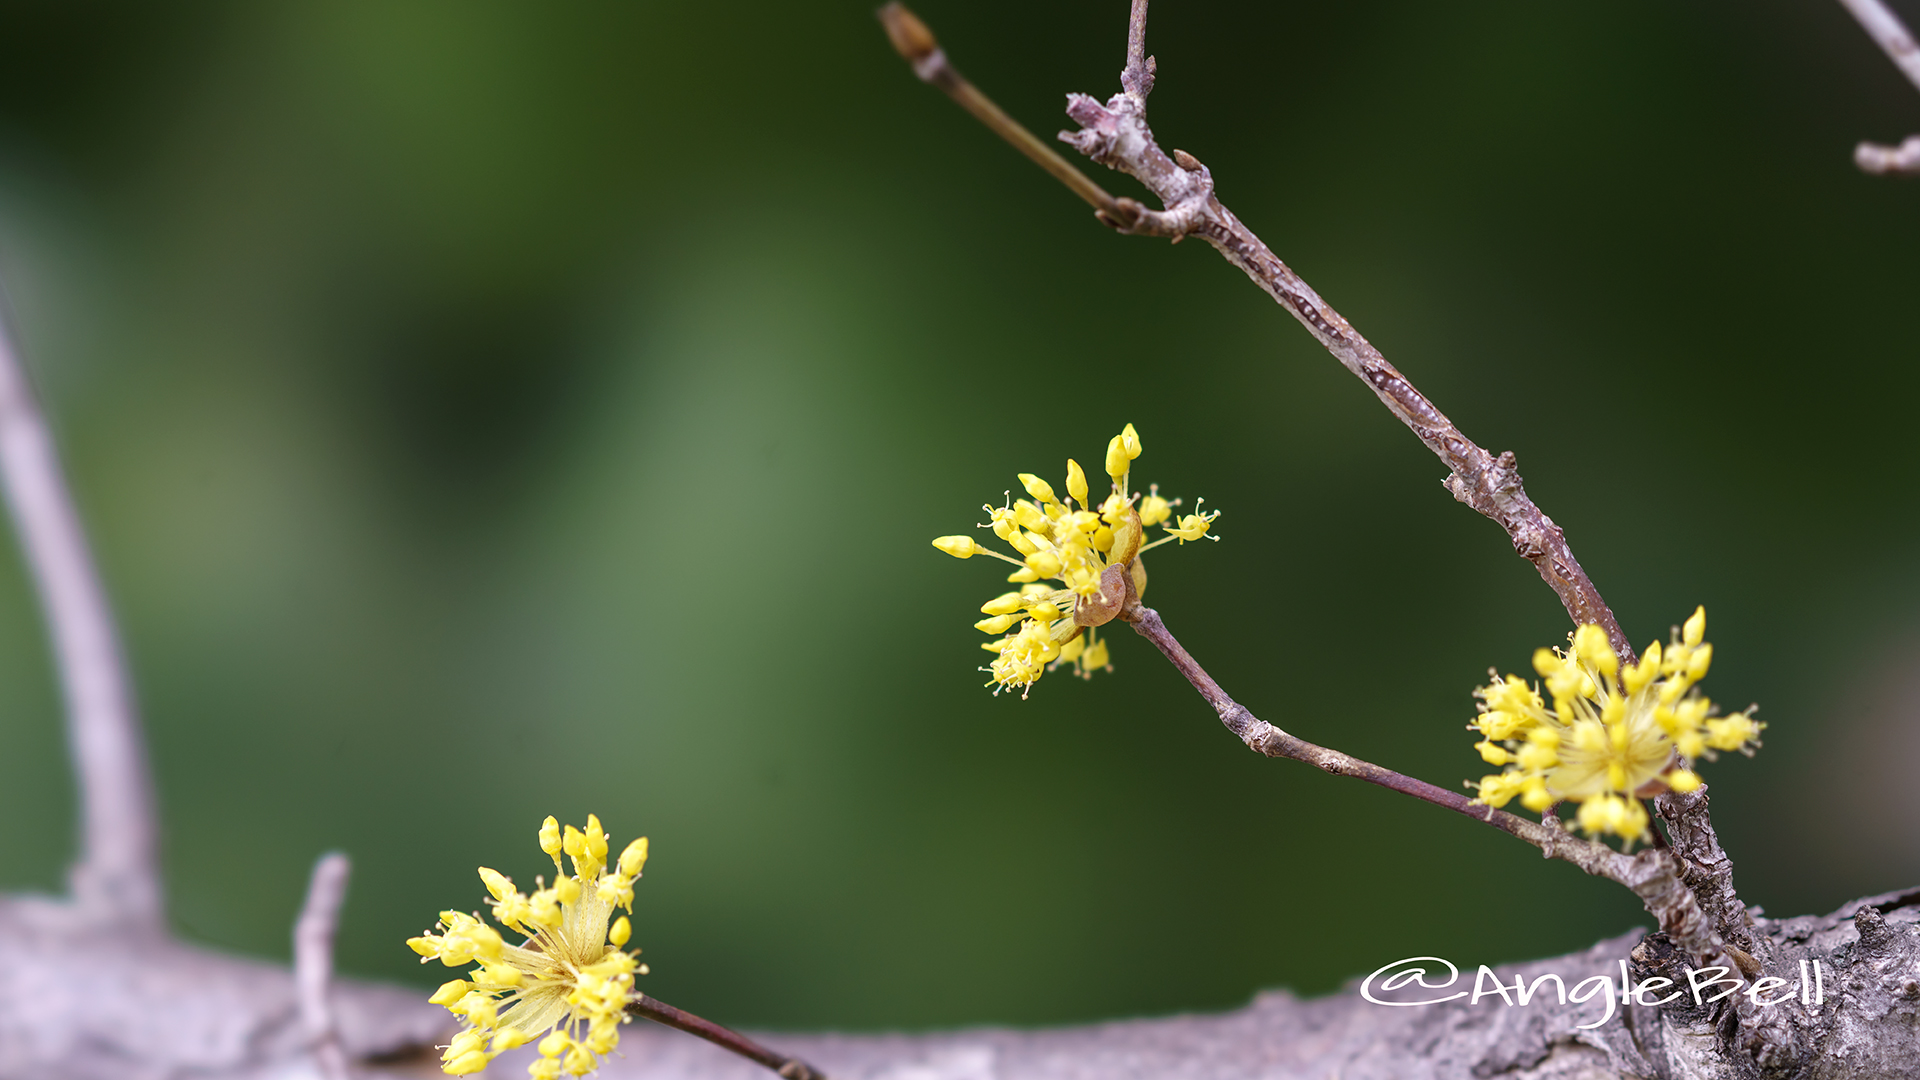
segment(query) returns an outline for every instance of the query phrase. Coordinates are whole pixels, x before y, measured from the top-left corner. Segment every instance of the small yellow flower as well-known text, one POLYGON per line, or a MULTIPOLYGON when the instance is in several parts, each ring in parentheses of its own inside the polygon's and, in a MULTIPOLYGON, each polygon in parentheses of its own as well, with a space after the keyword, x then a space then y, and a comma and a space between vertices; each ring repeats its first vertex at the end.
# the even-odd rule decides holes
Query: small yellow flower
POLYGON ((1142 454, 1141 438, 1130 423, 1108 445, 1103 465, 1112 482, 1111 494, 1097 504, 1091 501, 1086 472, 1075 460, 1067 461, 1064 499, 1048 481, 1028 472, 1018 476, 1029 499, 1009 500, 1001 507, 985 506, 990 519, 978 527, 991 529, 1018 557, 989 549, 965 534, 935 538, 933 546, 962 560, 981 553, 1019 567, 1007 580, 1021 587, 983 604, 977 629, 1000 637, 981 647, 996 656, 988 668, 996 694, 1007 687, 1021 687, 1023 698, 1042 674, 1066 664, 1086 679, 1096 670, 1111 670, 1106 640, 1096 640, 1096 629, 1114 619, 1130 599, 1142 595, 1148 581, 1141 553, 1165 543, 1217 538, 1208 532, 1219 511, 1189 514, 1167 525, 1181 500, 1161 497, 1155 484, 1144 494, 1128 490, 1132 462, 1142 454), (1144 531, 1160 525, 1167 535, 1148 543, 1144 531))
POLYGON ((450 968, 474 962, 480 966, 441 986, 428 1000, 446 1008, 467 1025, 442 1052, 443 1071, 454 1076, 478 1072, 499 1053, 543 1037, 529 1071, 534 1080, 554 1080, 563 1072, 578 1077, 596 1070, 599 1057, 615 1049, 628 1002, 636 997, 634 976, 648 971, 625 946, 632 932, 626 915, 608 924, 616 907, 631 912, 633 881, 640 876, 647 856, 647 839, 637 839, 609 866, 607 836, 592 814, 584 831, 547 817, 539 832, 540 846, 555 862, 555 883, 528 895, 517 890, 510 879, 487 867, 478 872, 491 897, 494 920, 526 939, 514 946, 476 915, 441 912, 438 935, 429 932, 407 943, 425 961, 437 959, 450 968), (570 856, 575 873, 565 875, 561 854, 570 856))
POLYGON ((1665 648, 1654 642, 1636 665, 1623 665, 1599 626, 1581 626, 1572 634, 1570 650, 1537 650, 1533 665, 1554 705, 1548 709, 1538 688, 1511 674, 1476 689, 1480 712, 1469 727, 1483 737, 1476 747, 1489 764, 1506 767, 1506 772, 1482 777, 1475 801, 1498 808, 1517 796, 1526 808, 1539 812, 1562 800, 1580 803, 1576 820, 1590 835, 1615 834, 1630 842, 1644 838, 1650 822, 1639 797, 1667 789, 1686 793, 1701 786, 1694 762, 1726 749, 1752 755, 1764 724, 1753 719, 1753 708, 1722 718, 1694 685, 1708 672, 1713 648, 1704 642, 1705 608, 1698 608, 1665 648))

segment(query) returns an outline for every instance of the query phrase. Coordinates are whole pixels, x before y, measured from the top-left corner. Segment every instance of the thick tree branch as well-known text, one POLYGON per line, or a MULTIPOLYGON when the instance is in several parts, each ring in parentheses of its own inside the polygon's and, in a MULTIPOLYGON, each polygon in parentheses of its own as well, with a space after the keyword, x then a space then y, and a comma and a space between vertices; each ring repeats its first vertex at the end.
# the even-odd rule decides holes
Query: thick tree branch
MULTIPOLYGON (((1916 88, 1920 88, 1920 47, 1897 15, 1880 0, 1839 0, 1916 88)), ((1896 147, 1862 141, 1856 148, 1855 161, 1860 170, 1873 174, 1920 175, 1920 136, 1913 136, 1896 147)))
POLYGON ((8 505, 48 628, 63 694, 81 812, 79 858, 69 873, 77 915, 91 921, 158 933, 162 928, 162 901, 157 852, 157 816, 145 748, 116 628, 48 429, 4 318, 0 318, 0 471, 8 505))
MULTIPOLYGON (((1720 1025, 1682 1001, 1669 1011, 1638 1003, 1600 1024, 1607 1001, 1561 1002, 1549 989, 1523 1008, 1493 997, 1418 1008, 1385 1008, 1351 990, 1308 1001, 1277 990, 1236 1011, 1026 1031, 980 1029, 921 1035, 782 1035, 778 1044, 843 1076, 882 1080, 1421 1080, 1626 1080, 1752 1080, 1757 1075, 1869 1080, 1911 1077, 1920 1046, 1912 972, 1920 969, 1920 888, 1851 902, 1830 915, 1755 920, 1774 960, 1765 973, 1799 981, 1801 961, 1822 966, 1826 1003, 1802 1007, 1794 1000, 1770 1010, 1789 1022, 1764 1075, 1746 1050, 1723 1050, 1720 1025)), ((298 1080, 313 1073, 291 979, 283 970, 154 938, 133 942, 43 922, 36 902, 0 897, 0 996, 0 1076, 112 1080, 298 1080)), ((449 1038, 447 1014, 414 989, 369 986, 343 978, 332 993, 342 1039, 362 1075, 399 1080, 437 1075, 430 1047, 449 1038)), ((606 1080, 748 1080, 765 1075, 762 1066, 698 1039, 634 1024, 600 1072, 606 1080)), ((1573 954, 1494 969, 1504 985, 1557 973, 1569 987, 1592 976, 1618 978, 1625 959, 1634 978, 1674 975, 1674 951, 1636 931, 1573 954)), ((1364 971, 1393 959, 1360 938, 1348 944, 1357 968, 1364 971)), ((1253 917, 1248 932, 1294 936, 1312 928, 1253 917)), ((488 1075, 521 1076, 532 1046, 496 1063, 488 1075)), ((1437 997, 1472 988, 1478 956, 1459 956, 1461 978, 1437 997)), ((1520 898, 1511 898, 1519 918, 1552 918, 1520 898)))

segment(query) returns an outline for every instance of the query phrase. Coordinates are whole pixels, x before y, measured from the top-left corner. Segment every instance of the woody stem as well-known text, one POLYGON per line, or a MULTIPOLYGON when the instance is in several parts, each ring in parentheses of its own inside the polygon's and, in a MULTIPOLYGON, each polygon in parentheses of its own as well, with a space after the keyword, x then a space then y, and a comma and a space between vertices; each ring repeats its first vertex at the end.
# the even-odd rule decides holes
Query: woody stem
POLYGON ((828 1080, 827 1075, 800 1059, 787 1057, 767 1048, 739 1033, 646 995, 642 994, 628 1004, 628 1013, 689 1033, 772 1070, 787 1080, 828 1080))
POLYGON ((1042 157, 1033 148, 1041 145, 967 82, 961 95, 944 76, 952 68, 929 29, 899 3, 888 4, 879 14, 894 44, 922 78, 942 89, 1094 207, 1101 222, 1123 233, 1180 239, 1193 234, 1211 245, 1292 316, 1427 446, 1450 470, 1444 485, 1452 496, 1501 526, 1519 553, 1556 593, 1576 625, 1600 625, 1621 658, 1631 663, 1637 657, 1616 619, 1567 544, 1563 530, 1527 496, 1513 455, 1496 455, 1475 444, 1366 339, 1280 259, 1216 197, 1211 172, 1189 154, 1163 152, 1145 118, 1146 99, 1153 86, 1155 65, 1145 53, 1146 0, 1133 0, 1129 17, 1127 65, 1122 77, 1123 92, 1103 104, 1083 95, 1069 95, 1068 114, 1082 129, 1059 137, 1092 160, 1135 177, 1167 207, 1155 212, 1133 199, 1113 196, 1050 150, 1042 157))
POLYGON ((1302 761, 1330 774, 1353 777, 1449 809, 1506 832, 1540 849, 1545 857, 1570 862, 1591 874, 1612 880, 1633 890, 1677 944, 1702 963, 1716 962, 1727 954, 1727 945, 1720 933, 1721 921, 1709 918, 1682 880, 1679 863, 1668 848, 1649 848, 1631 857, 1595 841, 1576 839, 1556 824, 1537 823, 1474 801, 1468 797, 1357 758, 1307 742, 1257 718, 1223 690, 1169 631, 1158 613, 1132 599, 1118 617, 1154 644, 1214 709, 1223 724, 1249 748, 1266 756, 1302 761))
POLYGON ((1173 636, 1156 611, 1135 603, 1118 616, 1155 645, 1216 711, 1222 723, 1250 748, 1266 756, 1301 761, 1334 775, 1350 776, 1460 813, 1507 832, 1544 850, 1568 842, 1562 832, 1474 801, 1465 795, 1300 739, 1258 718, 1227 694, 1173 636))

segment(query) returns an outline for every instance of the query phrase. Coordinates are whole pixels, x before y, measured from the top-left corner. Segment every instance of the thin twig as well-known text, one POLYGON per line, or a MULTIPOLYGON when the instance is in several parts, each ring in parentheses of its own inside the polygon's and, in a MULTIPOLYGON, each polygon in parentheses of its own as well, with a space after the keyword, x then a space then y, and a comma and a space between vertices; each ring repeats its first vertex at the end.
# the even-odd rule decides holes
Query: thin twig
POLYGON ((1128 622, 1137 633, 1151 641, 1217 712, 1223 725, 1251 749, 1268 757, 1285 758, 1304 762, 1330 774, 1352 777, 1414 797, 1467 816, 1515 836, 1541 849, 1546 856, 1567 859, 1591 873, 1602 874, 1610 856, 1619 854, 1601 844, 1573 839, 1565 832, 1474 801, 1467 796, 1306 741, 1254 716, 1224 691, 1174 637, 1155 610, 1137 604, 1123 610, 1119 618, 1128 622))
POLYGON ((157 817, 145 748, 116 628, 48 429, 18 355, 0 303, 0 479, 48 627, 63 694, 81 812, 79 856, 69 875, 77 909, 85 917, 139 931, 158 932, 164 928, 157 851, 157 817))
MULTIPOLYGON (((1880 0, 1839 0, 1916 88, 1920 88, 1920 49, 1913 36, 1895 13, 1880 0)), ((1909 138, 1897 147, 1865 142, 1856 146, 1855 161, 1860 170, 1873 174, 1920 175, 1920 135, 1909 138)))
POLYGON ((1224 725, 1249 748, 1266 756, 1300 761, 1333 775, 1353 777, 1449 809, 1514 836, 1540 849, 1545 857, 1570 862, 1588 873, 1620 883, 1634 892, 1674 942, 1701 965, 1738 966, 1747 971, 1753 962, 1738 963, 1740 954, 1733 953, 1684 882, 1678 860, 1665 848, 1648 848, 1631 857, 1596 841, 1577 839, 1554 823, 1537 822, 1476 802, 1463 795, 1303 740, 1257 717, 1226 693, 1172 635, 1157 612, 1134 601, 1118 616, 1155 645, 1214 709, 1224 725))
MULTIPOLYGON (((1109 225, 1127 234, 1171 237, 1201 236, 1293 315, 1449 467, 1446 487, 1455 498, 1503 526, 1519 554, 1528 559, 1560 598, 1575 623, 1600 625, 1621 657, 1631 663, 1637 657, 1610 610, 1568 547, 1562 530, 1527 497, 1512 453, 1491 455, 1469 439, 1368 342, 1215 198, 1211 173, 1195 158, 1177 149, 1170 158, 1158 146, 1145 120, 1145 96, 1152 87, 1155 66, 1145 54, 1144 34, 1147 0, 1133 0, 1129 24, 1128 61, 1122 84, 1129 87, 1103 105, 1084 95, 1070 95, 1068 113, 1083 129, 1059 137, 1092 159, 1135 177, 1164 202, 1165 210, 1153 211, 1134 200, 1101 195, 1112 207, 1083 194, 1109 225)), ((890 4, 881 14, 902 53, 912 59, 894 25, 911 25, 924 56, 937 57, 941 70, 952 70, 924 25, 898 4, 890 4)), ((979 91, 966 84, 969 93, 991 107, 979 91)))
POLYGON ((913 65, 916 76, 942 90, 975 117, 1104 215, 1117 218, 1121 212, 1116 199, 1064 158, 1005 113, 952 66, 924 23, 901 3, 887 3, 877 13, 896 50, 913 65))
POLYGON ((628 1004, 628 1012, 692 1034, 774 1071, 787 1080, 828 1080, 825 1074, 800 1059, 787 1057, 765 1047, 741 1034, 643 994, 628 1004))
POLYGON ((350 873, 350 861, 344 853, 334 852, 322 856, 313 867, 303 907, 293 930, 294 979, 302 1024, 322 1080, 349 1080, 351 1074, 329 997, 329 988, 333 967, 333 947, 340 908, 343 904, 350 873))
POLYGON ((1129 18, 1127 61, 1121 77, 1123 91, 1143 102, 1152 91, 1156 62, 1145 52, 1145 26, 1149 0, 1133 0, 1129 18))

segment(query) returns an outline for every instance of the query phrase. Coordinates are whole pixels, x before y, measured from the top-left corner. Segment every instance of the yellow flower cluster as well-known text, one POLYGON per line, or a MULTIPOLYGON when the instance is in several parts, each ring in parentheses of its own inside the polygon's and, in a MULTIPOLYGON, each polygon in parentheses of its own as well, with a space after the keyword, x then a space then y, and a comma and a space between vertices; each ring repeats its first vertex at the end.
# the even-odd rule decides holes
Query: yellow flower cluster
POLYGON ((1181 500, 1162 498, 1155 484, 1144 495, 1127 489, 1132 462, 1143 453, 1138 434, 1130 423, 1109 444, 1103 464, 1112 484, 1111 494, 1094 504, 1085 472, 1076 461, 1068 460, 1064 499, 1049 482, 1029 472, 1018 476, 1030 499, 1010 500, 1002 507, 985 506, 990 521, 982 524, 1017 552, 1018 558, 989 549, 965 534, 935 538, 932 545, 960 559, 985 554, 1019 567, 1007 580, 1021 587, 985 603, 977 629, 1001 637, 981 647, 996 655, 988 668, 995 691, 1018 686, 1024 695, 1043 673, 1066 663, 1084 678, 1097 669, 1109 670, 1107 643, 1096 638, 1096 628, 1109 622, 1144 591, 1148 579, 1140 553, 1165 543, 1217 538, 1208 532, 1219 511, 1188 513, 1167 526, 1181 500), (1168 535, 1143 543, 1146 529, 1161 525, 1168 535))
POLYGON ((616 1048, 636 975, 648 971, 625 947, 632 930, 625 915, 607 925, 616 906, 631 912, 634 883, 647 858, 647 839, 634 840, 613 864, 607 863, 608 839, 596 816, 589 815, 584 831, 547 817, 539 832, 540 848, 555 861, 555 884, 522 894, 506 876, 484 866, 477 871, 493 899, 492 912, 497 923, 527 938, 520 946, 506 943, 499 932, 476 915, 442 911, 437 935, 430 932, 407 942, 424 962, 436 958, 449 967, 478 963, 464 978, 444 983, 429 1000, 446 1008, 467 1025, 442 1052, 443 1071, 454 1076, 478 1072, 499 1053, 539 1038, 539 1057, 528 1067, 532 1080, 554 1080, 563 1072, 578 1077, 595 1071, 599 1058, 616 1048), (566 876, 561 863, 562 852, 571 858, 575 873, 566 876))
POLYGON ((1640 798, 1662 790, 1693 791, 1702 784, 1693 764, 1726 749, 1751 755, 1764 725, 1752 719, 1753 708, 1723 718, 1694 685, 1707 674, 1713 647, 1704 642, 1705 612, 1701 607, 1675 633, 1669 646, 1651 645, 1637 664, 1623 665, 1599 626, 1579 626, 1568 651, 1539 649, 1533 663, 1554 703, 1548 710, 1538 690, 1512 674, 1475 690, 1481 709, 1470 727, 1484 737, 1477 747, 1488 764, 1507 768, 1480 781, 1477 801, 1498 808, 1517 795, 1528 809, 1540 812, 1561 801, 1579 802, 1578 824, 1590 834, 1615 833, 1630 843, 1647 835, 1648 817, 1640 798))

